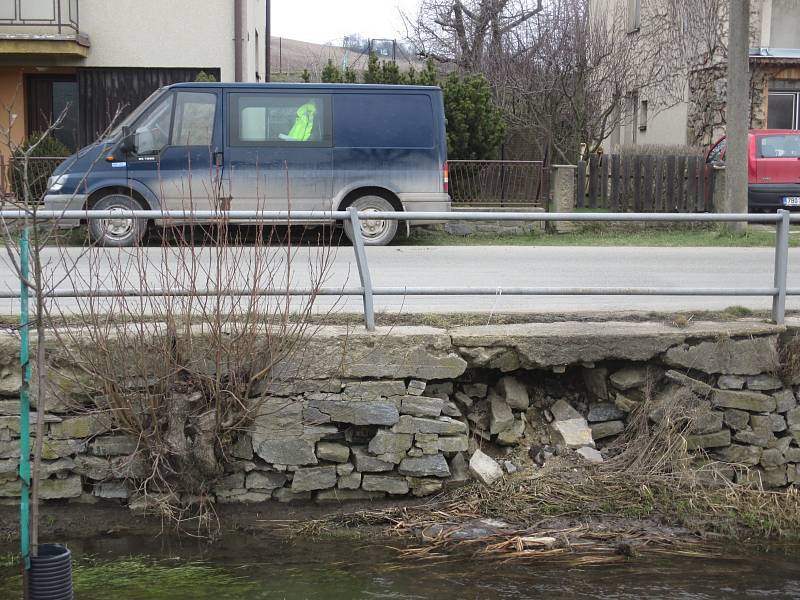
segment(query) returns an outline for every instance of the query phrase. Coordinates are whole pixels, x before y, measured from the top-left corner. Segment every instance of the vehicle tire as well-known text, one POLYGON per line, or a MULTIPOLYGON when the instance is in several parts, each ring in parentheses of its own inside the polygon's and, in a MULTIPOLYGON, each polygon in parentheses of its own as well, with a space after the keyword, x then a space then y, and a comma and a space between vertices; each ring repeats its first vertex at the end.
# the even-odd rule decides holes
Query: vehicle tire
MULTIPOLYGON (((135 218, 125 218, 115 219, 89 219, 88 224, 88 230, 91 241, 98 245, 106 247, 127 247, 134 246, 140 243, 146 231, 147 225, 147 219, 135 218)), ((122 194, 112 194, 102 198, 90 207, 94 210, 141 210, 142 206, 137 201, 130 197, 122 194)))
MULTIPOLYGON (((377 219, 373 220, 361 219, 361 230, 365 245, 374 246, 384 246, 390 244, 396 235, 398 228, 398 221, 377 219)), ((351 202, 347 208, 354 207, 360 212, 395 212, 396 209, 389 200, 381 196, 375 195, 364 195, 351 202)), ((345 221, 345 232, 348 238, 353 241, 353 231, 349 221, 345 221)))

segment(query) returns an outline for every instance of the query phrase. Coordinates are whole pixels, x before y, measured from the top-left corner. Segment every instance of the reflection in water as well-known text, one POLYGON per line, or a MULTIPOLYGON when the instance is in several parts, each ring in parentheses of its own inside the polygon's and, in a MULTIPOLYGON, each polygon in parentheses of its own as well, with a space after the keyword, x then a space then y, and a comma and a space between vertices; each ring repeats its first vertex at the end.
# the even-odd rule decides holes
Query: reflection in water
MULTIPOLYGON (((470 600, 597 599, 622 600, 646 598, 692 600, 714 600, 734 598, 800 599, 800 570, 797 549, 726 557, 721 559, 643 558, 621 565, 571 569, 524 562, 510 563, 458 560, 443 562, 400 562, 389 548, 346 539, 287 540, 282 538, 230 537, 212 546, 165 540, 111 537, 69 544, 76 557, 75 577, 76 597, 82 600, 209 600, 213 599, 346 600, 364 599, 423 600, 470 600)), ((0 598, 18 598, 19 582, 14 567, 0 567, 0 598)), ((12 548, 0 548, 0 553, 12 548)))

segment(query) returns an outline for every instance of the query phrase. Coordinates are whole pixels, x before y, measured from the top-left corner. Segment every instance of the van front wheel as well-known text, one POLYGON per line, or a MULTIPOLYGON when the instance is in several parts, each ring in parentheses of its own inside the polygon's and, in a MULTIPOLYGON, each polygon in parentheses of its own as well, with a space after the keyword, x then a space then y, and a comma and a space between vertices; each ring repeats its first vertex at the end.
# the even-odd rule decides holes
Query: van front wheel
MULTIPOLYGON (((376 246, 384 246, 390 244, 396 235, 398 228, 398 220, 370 219, 362 216, 360 220, 361 230, 365 245, 376 246)), ((348 207, 355 207, 360 213, 381 212, 395 212, 395 208, 387 199, 376 195, 368 195, 357 198, 348 207)), ((353 241, 353 231, 349 221, 345 221, 345 232, 349 239, 353 241)))
MULTIPOLYGON (((110 247, 127 247, 137 245, 142 239, 146 230, 147 220, 139 218, 128 218, 121 215, 117 218, 110 218, 92 219, 88 220, 88 230, 91 241, 101 246, 110 247)), ((122 194, 113 194, 102 198, 90 208, 94 210, 142 210, 141 205, 134 199, 122 194)))

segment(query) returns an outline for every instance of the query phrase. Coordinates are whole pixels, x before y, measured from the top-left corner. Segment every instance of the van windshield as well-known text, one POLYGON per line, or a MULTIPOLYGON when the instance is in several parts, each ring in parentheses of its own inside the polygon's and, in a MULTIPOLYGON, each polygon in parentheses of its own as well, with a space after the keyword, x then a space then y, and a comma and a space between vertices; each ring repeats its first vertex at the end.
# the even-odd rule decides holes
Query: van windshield
POLYGON ((107 139, 113 139, 118 137, 121 133, 123 127, 130 126, 164 93, 165 89, 163 86, 155 91, 145 100, 129 114, 108 134, 107 139))

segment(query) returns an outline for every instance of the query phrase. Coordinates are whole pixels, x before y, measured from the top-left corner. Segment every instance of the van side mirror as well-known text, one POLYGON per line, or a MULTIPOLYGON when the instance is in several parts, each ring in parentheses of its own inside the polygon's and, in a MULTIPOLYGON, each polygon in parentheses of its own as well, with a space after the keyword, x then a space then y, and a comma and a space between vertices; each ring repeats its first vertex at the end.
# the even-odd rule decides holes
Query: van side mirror
POLYGON ((122 136, 119 148, 122 153, 127 154, 135 153, 136 149, 135 138, 135 134, 129 126, 122 126, 122 136))

